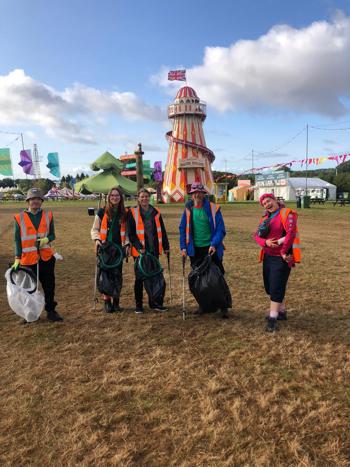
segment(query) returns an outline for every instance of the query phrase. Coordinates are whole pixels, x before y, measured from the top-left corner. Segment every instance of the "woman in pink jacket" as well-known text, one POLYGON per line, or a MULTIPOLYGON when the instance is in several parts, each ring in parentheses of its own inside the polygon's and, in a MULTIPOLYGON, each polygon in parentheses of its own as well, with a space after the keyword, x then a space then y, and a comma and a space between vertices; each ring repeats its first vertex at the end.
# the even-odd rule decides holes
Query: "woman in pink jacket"
POLYGON ((265 290, 270 298, 270 310, 267 319, 267 326, 266 331, 270 332, 274 332, 277 328, 276 324, 277 320, 287 320, 287 315, 285 304, 285 296, 286 288, 291 269, 296 262, 300 262, 300 249, 299 236, 297 226, 297 215, 295 211, 284 207, 284 205, 278 202, 273 194, 263 194, 260 198, 260 203, 265 210, 254 238, 257 243, 261 246, 260 261, 263 261, 263 278, 265 290))

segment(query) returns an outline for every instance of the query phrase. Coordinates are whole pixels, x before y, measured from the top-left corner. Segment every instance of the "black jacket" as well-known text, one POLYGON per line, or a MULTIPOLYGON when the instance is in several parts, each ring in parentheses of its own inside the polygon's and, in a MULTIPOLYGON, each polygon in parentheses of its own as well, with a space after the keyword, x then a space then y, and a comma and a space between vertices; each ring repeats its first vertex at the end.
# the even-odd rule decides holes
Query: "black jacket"
MULTIPOLYGON (((131 210, 129 210, 127 218, 128 231, 129 239, 130 243, 138 250, 144 249, 140 241, 136 233, 136 227, 134 218, 132 214, 131 210)), ((159 256, 159 246, 157 233, 155 221, 155 216, 157 215, 157 211, 154 207, 150 206, 152 216, 153 236, 153 241, 155 248, 155 253, 159 256)), ((159 218, 161 227, 162 235, 162 240, 163 250, 169 250, 169 243, 166 231, 163 220, 161 214, 159 218)), ((149 252, 149 246, 147 241, 147 237, 145 234, 146 243, 145 247, 149 252)), ((141 216, 144 223, 144 219, 142 215, 142 210, 140 209, 141 216)))

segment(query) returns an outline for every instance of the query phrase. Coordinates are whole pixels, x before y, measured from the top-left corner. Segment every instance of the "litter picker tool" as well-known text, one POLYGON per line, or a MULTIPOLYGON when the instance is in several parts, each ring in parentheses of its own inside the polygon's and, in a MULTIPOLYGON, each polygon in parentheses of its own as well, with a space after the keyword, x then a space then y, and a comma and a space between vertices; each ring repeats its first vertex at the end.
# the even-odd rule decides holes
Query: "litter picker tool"
POLYGON ((182 263, 183 281, 183 288, 182 293, 183 291, 182 304, 182 315, 184 321, 186 318, 186 312, 185 293, 185 272, 186 260, 186 256, 182 256, 182 263))
POLYGON ((96 245, 96 251, 95 266, 94 285, 93 305, 93 311, 96 312, 96 308, 98 300, 97 295, 97 281, 98 265, 98 261, 99 245, 96 245))

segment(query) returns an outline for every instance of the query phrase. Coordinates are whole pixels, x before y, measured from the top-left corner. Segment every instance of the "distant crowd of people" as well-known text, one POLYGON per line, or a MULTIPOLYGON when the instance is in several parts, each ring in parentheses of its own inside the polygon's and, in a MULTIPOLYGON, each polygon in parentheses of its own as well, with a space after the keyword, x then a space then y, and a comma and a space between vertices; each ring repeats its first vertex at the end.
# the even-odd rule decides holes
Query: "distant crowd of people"
MULTIPOLYGON (((115 186, 108 194, 105 206, 96 213, 91 231, 91 238, 95 243, 95 252, 97 256, 108 244, 112 245, 113 255, 116 255, 114 266, 118 279, 118 289, 103 294, 104 312, 109 313, 121 311, 119 299, 122 288, 123 266, 123 259, 132 257, 138 267, 142 267, 140 260, 146 255, 158 259, 161 254, 170 255, 170 246, 165 225, 160 210, 150 204, 150 193, 144 188, 138 192, 137 205, 131 208, 125 208, 122 191, 115 186)), ((279 202, 272 193, 261 195, 260 204, 264 210, 254 237, 261 249, 260 260, 263 264, 262 271, 265 290, 270 299, 270 308, 267 317, 266 331, 273 332, 277 329, 277 320, 287 320, 285 300, 286 288, 291 269, 296 263, 300 262, 300 242, 297 224, 297 213, 279 202)), ((55 239, 55 231, 53 214, 50 210, 42 209, 44 199, 41 190, 33 188, 28 191, 26 199, 28 208, 16 215, 14 224, 15 258, 12 269, 28 268, 35 272, 38 264, 39 278, 45 297, 45 307, 48 321, 63 321, 63 317, 56 311, 55 290, 55 258, 52 243, 55 239)), ((223 258, 225 249, 223 242, 226 232, 223 216, 219 205, 208 200, 207 193, 203 185, 199 183, 193 183, 189 192, 191 196, 184 209, 179 225, 181 254, 184 260, 189 257, 192 269, 209 256, 224 276, 223 258)), ((138 273, 135 266, 134 295, 135 299, 135 313, 144 314, 143 292, 146 282, 138 273)), ((159 312, 165 312, 169 309, 164 305, 165 281, 160 292, 149 298, 149 307, 159 312)), ((223 320, 230 316, 228 308, 224 307, 220 311, 223 320)), ((194 313, 205 314, 205 310, 200 307, 194 313)))

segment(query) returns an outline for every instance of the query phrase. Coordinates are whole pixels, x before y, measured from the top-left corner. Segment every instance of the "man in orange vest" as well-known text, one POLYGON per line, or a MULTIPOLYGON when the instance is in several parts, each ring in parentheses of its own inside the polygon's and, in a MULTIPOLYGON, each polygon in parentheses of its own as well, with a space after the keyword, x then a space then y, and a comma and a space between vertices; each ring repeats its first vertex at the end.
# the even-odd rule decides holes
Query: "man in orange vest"
POLYGON ((15 232, 15 261, 11 268, 16 269, 21 265, 30 268, 36 275, 37 265, 39 261, 39 277, 45 296, 45 308, 47 312, 47 319, 51 321, 63 321, 63 319, 55 310, 57 303, 54 299, 55 291, 55 276, 54 269, 56 260, 50 243, 55 239, 55 234, 53 217, 51 211, 47 211, 40 209, 44 200, 42 191, 37 188, 33 188, 28 191, 26 199, 29 208, 15 216, 14 226, 15 232))

